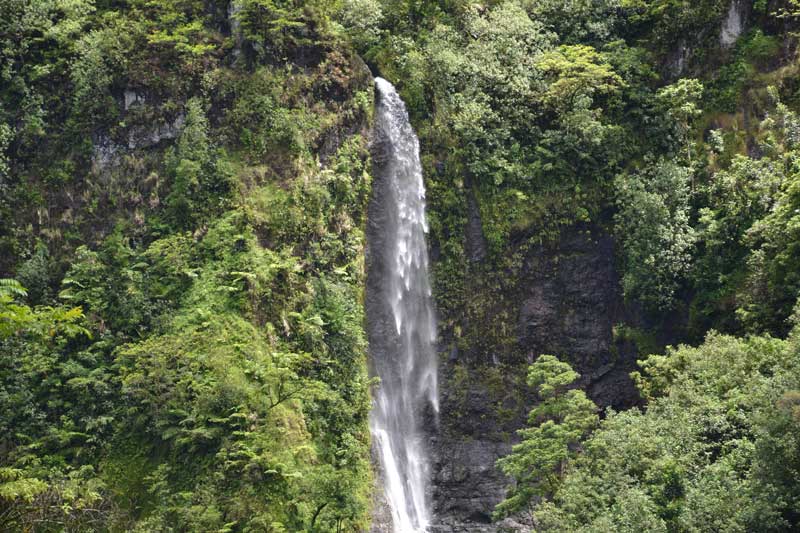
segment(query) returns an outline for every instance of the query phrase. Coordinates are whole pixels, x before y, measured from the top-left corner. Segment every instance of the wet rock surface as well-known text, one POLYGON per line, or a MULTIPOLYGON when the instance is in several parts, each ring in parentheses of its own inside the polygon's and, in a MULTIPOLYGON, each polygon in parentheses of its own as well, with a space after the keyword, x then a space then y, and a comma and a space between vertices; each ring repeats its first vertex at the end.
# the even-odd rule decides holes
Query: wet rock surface
POLYGON ((733 0, 730 5, 720 30, 720 46, 725 49, 731 48, 745 29, 749 7, 748 3, 741 0, 733 0))
POLYGON ((439 433, 431 438, 435 524, 433 533, 527 531, 531 528, 521 520, 492 523, 491 516, 494 506, 503 499, 509 481, 495 467, 496 460, 507 454, 517 439, 516 430, 523 427, 536 398, 523 384, 527 364, 545 352, 567 359, 582 376, 580 384, 599 406, 623 409, 638 404, 639 398, 629 374, 635 367, 635 346, 614 341, 613 326, 629 318, 623 299, 614 260, 614 243, 611 237, 597 228, 582 226, 566 230, 555 247, 534 246, 525 254, 523 266, 513 284, 509 316, 516 317, 516 346, 514 360, 503 360, 503 356, 473 357, 467 369, 456 367, 460 356, 454 349, 446 349, 440 356, 441 401, 442 407, 439 433), (455 378, 458 371, 466 375, 455 378))
POLYGON ((628 375, 635 367, 635 352, 630 346, 613 344, 613 326, 628 318, 614 261, 614 242, 610 236, 589 228, 575 228, 563 236, 556 250, 535 249, 529 254, 519 285, 518 335, 520 345, 531 361, 544 352, 566 358, 582 376, 581 382, 592 399, 602 407, 629 408, 638 401, 638 395, 628 375))
POLYGON ((454 433, 447 437, 433 441, 433 468, 436 473, 433 480, 435 508, 438 526, 434 531, 494 531, 491 518, 494 507, 504 496, 508 480, 493 466, 497 458, 507 454, 511 448, 510 442, 499 442, 490 438, 474 438, 458 439, 459 435, 454 433), (473 529, 462 529, 468 526, 473 529))
POLYGON ((380 460, 373 446, 371 457, 374 475, 374 487, 372 495, 372 520, 369 531, 371 533, 393 533, 392 528, 392 516, 390 506, 383 488, 385 484, 383 471, 380 464, 380 460))
POLYGON ((487 243, 482 228, 482 224, 477 200, 473 189, 470 186, 467 190, 467 219, 465 247, 468 259, 473 262, 477 262, 481 261, 486 257, 487 251, 487 243))

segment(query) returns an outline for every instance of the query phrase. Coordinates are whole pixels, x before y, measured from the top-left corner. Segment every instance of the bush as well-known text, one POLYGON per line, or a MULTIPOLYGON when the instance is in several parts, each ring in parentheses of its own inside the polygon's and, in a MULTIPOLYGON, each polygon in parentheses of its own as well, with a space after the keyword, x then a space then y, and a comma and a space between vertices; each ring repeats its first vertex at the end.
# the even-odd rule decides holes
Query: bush
POLYGON ((689 188, 691 170, 666 161, 659 161, 643 171, 632 174, 621 175, 615 182, 618 212, 615 216, 616 233, 620 236, 623 262, 623 290, 626 297, 638 299, 651 308, 663 310, 670 309, 675 303, 676 293, 689 272, 691 264, 691 252, 696 236, 689 219, 689 188))

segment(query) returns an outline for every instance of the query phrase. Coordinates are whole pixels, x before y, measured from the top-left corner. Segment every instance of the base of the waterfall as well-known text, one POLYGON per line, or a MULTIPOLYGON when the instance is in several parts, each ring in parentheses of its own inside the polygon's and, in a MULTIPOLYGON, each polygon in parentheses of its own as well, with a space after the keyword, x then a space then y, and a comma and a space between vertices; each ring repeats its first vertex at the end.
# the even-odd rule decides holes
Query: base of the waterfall
POLYGON ((393 527, 391 509, 385 499, 381 499, 379 503, 373 507, 372 523, 368 533, 393 533, 393 527))
POLYGON ((519 533, 523 532, 527 533, 531 531, 531 527, 522 524, 512 519, 505 520, 491 524, 483 524, 472 522, 455 522, 445 521, 437 523, 428 527, 427 533, 519 533))
MULTIPOLYGON (((430 525, 426 529, 424 533, 527 533, 532 530, 531 526, 524 525, 512 519, 508 519, 492 524, 484 524, 472 522, 465 522, 445 521, 430 525)), ((394 531, 390 516, 384 514, 382 520, 379 516, 373 515, 373 522, 369 532, 372 533, 399 533, 394 531)))
POLYGON ((393 533, 392 511, 383 488, 385 483, 383 470, 380 462, 379 453, 374 445, 371 450, 372 465, 372 469, 374 473, 374 488, 372 494, 372 509, 371 526, 368 533, 393 533))

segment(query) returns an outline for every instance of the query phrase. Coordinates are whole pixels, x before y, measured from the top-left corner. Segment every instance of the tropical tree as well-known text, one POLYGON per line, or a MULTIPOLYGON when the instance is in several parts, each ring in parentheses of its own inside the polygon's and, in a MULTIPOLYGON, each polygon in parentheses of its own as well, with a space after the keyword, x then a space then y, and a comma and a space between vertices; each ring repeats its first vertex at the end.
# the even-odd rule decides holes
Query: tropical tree
POLYGON ((511 454, 498 460, 497 465, 503 472, 514 479, 515 484, 509 491, 506 499, 496 507, 496 516, 502 516, 528 508, 537 499, 548 498, 554 494, 567 470, 568 461, 578 453, 580 443, 598 423, 597 408, 582 390, 569 388, 580 376, 566 363, 551 355, 542 355, 528 370, 527 382, 537 393, 542 402, 529 412, 528 427, 518 431, 523 440, 513 447, 511 454))

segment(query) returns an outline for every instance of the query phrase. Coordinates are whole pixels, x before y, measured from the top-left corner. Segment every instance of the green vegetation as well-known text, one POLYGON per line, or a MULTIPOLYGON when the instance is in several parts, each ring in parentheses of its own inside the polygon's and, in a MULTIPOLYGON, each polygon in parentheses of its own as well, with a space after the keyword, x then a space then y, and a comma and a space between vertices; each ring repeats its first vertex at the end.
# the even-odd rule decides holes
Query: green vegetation
POLYGON ((538 506, 533 514, 538 531, 789 531, 797 526, 798 488, 793 473, 798 465, 797 447, 800 431, 797 407, 799 378, 797 333, 785 341, 767 337, 735 338, 713 333, 697 349, 685 346, 669 350, 665 356, 652 356, 642 362, 643 370, 638 383, 649 404, 646 411, 635 409, 620 413, 610 412, 590 438, 584 442, 551 500, 538 506))
POLYGON ((501 515, 527 508, 533 498, 551 497, 556 491, 568 461, 575 456, 576 445, 594 429, 597 424, 596 406, 588 399, 582 390, 564 390, 580 377, 570 366, 549 355, 543 355, 529 367, 527 384, 535 389, 541 401, 529 414, 528 423, 534 426, 519 431, 522 442, 514 446, 511 454, 498 461, 498 466, 505 474, 513 477, 516 484, 506 500, 498 506, 497 513, 501 515))
POLYGON ((662 160, 647 170, 647 174, 621 175, 616 181, 618 211, 616 215, 617 229, 621 236, 622 255, 625 272, 621 283, 626 296, 633 297, 654 308, 670 308, 674 306, 675 293, 688 272, 691 262, 691 249, 695 239, 695 230, 690 226, 688 205, 690 170, 662 160))
POLYGON ((0 5, 3 78, 0 106, 2 267, 17 279, 0 281, 0 408, 3 434, 0 455, 0 529, 30 531, 355 531, 367 529, 372 486, 367 419, 369 405, 362 304, 364 232, 369 164, 364 133, 371 108, 370 85, 345 39, 328 26, 326 11, 247 1, 236 19, 242 34, 228 32, 227 3, 134 1, 122 7, 106 2, 34 2, 11 0, 0 5), (300 45, 309 57, 300 64, 283 56, 300 45))
POLYGON ((421 139, 441 340, 465 356, 448 375, 452 403, 460 408, 468 387, 484 386, 505 429, 532 392, 537 400, 511 454, 497 464, 514 482, 496 516, 528 516, 539 531, 787 531, 799 527, 798 431, 800 254, 800 87, 797 63, 798 1, 744 2, 746 25, 732 46, 720 44, 720 30, 731 4, 721 0, 503 0, 481 3, 458 0, 278 0, 208 1, 0 0, 0 530, 33 531, 367 531, 372 489, 367 418, 369 402, 363 303, 366 207, 370 189, 368 137, 373 95, 368 68, 397 84, 421 139), (527 374, 509 376, 533 359, 517 339, 517 299, 534 250, 554 251, 565 234, 610 235, 631 323, 615 325, 616 340, 637 345, 642 363, 636 381, 646 407, 600 414, 576 383, 565 354, 538 357, 527 374), (485 242, 481 254, 470 252, 464 228, 478 220, 485 242))

